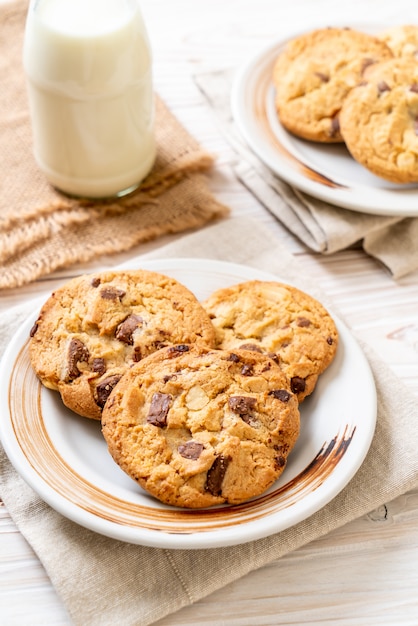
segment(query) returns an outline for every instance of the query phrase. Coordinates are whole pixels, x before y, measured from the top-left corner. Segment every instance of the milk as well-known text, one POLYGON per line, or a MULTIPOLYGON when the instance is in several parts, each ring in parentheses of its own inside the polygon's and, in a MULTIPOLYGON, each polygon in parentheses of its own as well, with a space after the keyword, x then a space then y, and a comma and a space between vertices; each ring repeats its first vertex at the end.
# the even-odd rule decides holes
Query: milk
POLYGON ((100 198, 124 194, 135 188, 151 169, 155 158, 154 117, 150 48, 144 23, 136 0, 32 0, 27 15, 23 57, 27 81, 33 133, 34 152, 37 163, 51 184, 70 195, 100 198))

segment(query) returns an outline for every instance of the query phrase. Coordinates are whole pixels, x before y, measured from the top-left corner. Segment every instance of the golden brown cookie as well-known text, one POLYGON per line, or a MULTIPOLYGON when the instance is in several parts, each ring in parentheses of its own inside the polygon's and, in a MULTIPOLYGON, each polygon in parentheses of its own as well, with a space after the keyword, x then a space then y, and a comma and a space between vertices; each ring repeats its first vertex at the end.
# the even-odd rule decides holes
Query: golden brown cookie
POLYGON ((401 25, 390 28, 379 34, 379 39, 383 40, 390 48, 396 57, 409 57, 418 60, 418 25, 407 24, 409 25, 401 25))
POLYGON ((110 271, 77 277, 54 292, 44 305, 31 332, 30 355, 32 365, 37 375, 46 387, 59 391, 65 405, 80 415, 99 420, 107 397, 126 369, 149 354, 163 347, 181 342, 200 342, 214 346, 215 332, 207 314, 192 293, 176 280, 154 272, 139 270, 135 271, 110 271))
POLYGON ((246 349, 266 353, 276 360, 291 381, 291 388, 301 401, 313 391, 319 375, 329 366, 336 352, 338 341, 338 333, 332 317, 318 301, 309 295, 291 286, 277 282, 253 280, 215 291, 203 304, 211 319, 217 333, 217 347, 223 349, 246 349))
POLYGON ((111 455, 117 464, 146 490, 164 503, 189 508, 206 507, 224 503, 237 504, 262 493, 271 486, 284 470, 288 456, 298 437, 300 421, 297 399, 290 389, 289 381, 274 361, 264 355, 247 351, 219 351, 200 346, 184 344, 163 349, 149 356, 126 372, 109 397, 102 415, 102 430, 111 455))
POLYGON ((355 30, 340 28, 326 28, 313 31, 291 40, 279 56, 274 66, 273 81, 276 88, 276 107, 279 118, 284 127, 296 135, 316 142, 343 142, 339 129, 339 111, 348 92, 362 80, 364 70, 369 65, 393 56, 387 45, 376 37, 355 30))
POLYGON ((347 147, 352 155, 359 163, 378 176, 394 183, 403 183, 418 182, 418 63, 410 58, 397 58, 372 66, 366 73, 364 84, 353 89, 344 102, 340 116, 340 125, 347 147))

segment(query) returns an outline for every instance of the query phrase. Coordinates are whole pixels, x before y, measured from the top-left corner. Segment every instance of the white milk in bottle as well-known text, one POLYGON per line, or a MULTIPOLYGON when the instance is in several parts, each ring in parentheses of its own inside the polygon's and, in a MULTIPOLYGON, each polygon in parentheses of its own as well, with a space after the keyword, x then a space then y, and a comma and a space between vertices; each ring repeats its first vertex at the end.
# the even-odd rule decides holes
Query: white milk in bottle
POLYGON ((67 194, 92 198, 102 198, 121 195, 133 190, 149 172, 155 160, 154 115, 150 49, 146 30, 137 0, 31 0, 27 16, 23 56, 27 81, 36 161, 50 183, 67 194))

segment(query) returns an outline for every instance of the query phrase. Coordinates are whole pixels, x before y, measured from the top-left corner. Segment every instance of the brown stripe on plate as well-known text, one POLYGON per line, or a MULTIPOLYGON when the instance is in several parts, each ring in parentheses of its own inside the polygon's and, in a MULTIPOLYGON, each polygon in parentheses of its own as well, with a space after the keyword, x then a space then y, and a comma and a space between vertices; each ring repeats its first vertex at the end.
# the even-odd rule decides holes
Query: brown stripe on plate
POLYGON ((347 426, 329 442, 325 442, 320 451, 305 469, 287 483, 251 501, 238 505, 207 509, 187 510, 164 506, 157 502, 152 506, 132 502, 109 493, 87 480, 68 464, 56 448, 47 430, 42 412, 42 397, 43 389, 30 364, 28 344, 25 344, 17 357, 11 374, 8 397, 12 424, 16 439, 24 456, 38 477, 55 493, 73 505, 97 517, 119 525, 177 534, 201 533, 223 529, 255 521, 289 507, 316 489, 328 478, 347 450, 355 430, 347 426))

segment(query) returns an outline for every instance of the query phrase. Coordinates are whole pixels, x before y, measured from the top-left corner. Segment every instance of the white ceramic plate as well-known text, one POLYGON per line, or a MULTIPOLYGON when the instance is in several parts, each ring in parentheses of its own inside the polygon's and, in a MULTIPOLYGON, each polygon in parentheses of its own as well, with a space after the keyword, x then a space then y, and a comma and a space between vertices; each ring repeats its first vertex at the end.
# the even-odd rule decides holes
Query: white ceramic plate
MULTIPOLYGON (((335 360, 322 376, 314 393, 301 405, 301 435, 278 482, 265 494, 245 504, 198 510, 185 510, 163 505, 148 495, 116 465, 108 453, 98 422, 79 417, 64 407, 58 394, 41 386, 31 367, 28 354, 28 336, 37 314, 33 314, 8 346, 0 367, 1 422, 0 434, 5 450, 16 469, 32 488, 57 511, 81 525, 102 534, 127 542, 165 548, 206 548, 238 544, 270 535, 296 524, 324 506, 347 484, 361 464, 369 448, 374 432, 376 416, 376 396, 373 378, 363 353, 345 326, 336 318, 341 341, 335 360)), ((275 276, 248 267, 217 261, 188 259, 141 262, 141 267, 170 275, 189 287, 201 299, 208 297, 214 290, 249 279, 278 280, 275 276)))
MULTIPOLYGON (((287 132, 280 124, 275 109, 275 89, 272 82, 272 71, 276 58, 288 41, 301 33, 296 33, 284 41, 279 41, 260 52, 246 63, 237 74, 232 87, 231 102, 233 117, 243 137, 250 147, 267 166, 276 174, 291 185, 312 196, 338 206, 372 214, 391 216, 418 216, 418 185, 396 185, 375 176, 353 159, 343 144, 320 144, 303 140, 287 132)), ((380 29, 370 28, 360 30, 374 32, 380 29)))

